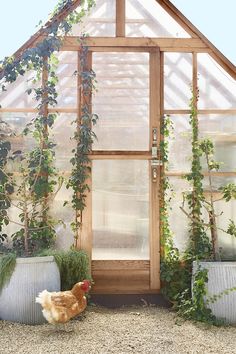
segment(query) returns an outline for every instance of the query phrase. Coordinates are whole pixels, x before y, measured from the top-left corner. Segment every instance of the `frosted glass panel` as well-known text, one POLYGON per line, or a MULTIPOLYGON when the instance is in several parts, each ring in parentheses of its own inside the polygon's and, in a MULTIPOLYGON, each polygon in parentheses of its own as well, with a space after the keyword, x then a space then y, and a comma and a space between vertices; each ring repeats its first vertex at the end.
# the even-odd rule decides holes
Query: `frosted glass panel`
POLYGON ((34 114, 24 113, 8 113, 0 112, 0 135, 11 142, 12 147, 12 151, 18 150, 27 152, 31 150, 35 144, 33 139, 30 135, 26 137, 21 135, 22 132, 26 126, 26 124, 30 122, 35 116, 34 114))
POLYGON ((84 19, 82 23, 72 26, 72 35, 80 35, 83 33, 89 34, 91 36, 97 36, 114 37, 115 35, 116 9, 115 11, 116 5, 116 0, 96 0, 96 5, 92 9, 88 17, 84 19))
POLYGON ((191 96, 192 74, 192 55, 188 53, 165 53, 164 58, 164 103, 165 109, 188 109, 191 96))
MULTIPOLYGON (((227 230, 229 223, 229 219, 234 220, 235 224, 236 222, 236 201, 234 200, 233 200, 229 202, 222 201, 215 203, 216 209, 216 214, 219 215, 223 212, 222 216, 217 217, 217 225, 220 229, 227 230)), ((221 249, 222 256, 225 258, 236 256, 236 238, 233 236, 227 234, 220 230, 218 230, 219 244, 219 246, 221 249)))
MULTIPOLYGON (((186 181, 180 178, 174 177, 169 177, 169 178, 174 194, 171 201, 170 222, 171 231, 173 232, 175 245, 182 251, 186 250, 189 240, 189 220, 180 209, 183 199, 183 192, 191 191, 191 185, 186 181)), ((236 201, 224 202, 226 201, 220 201, 215 203, 215 209, 217 216, 217 226, 222 229, 227 230, 230 218, 236 222, 236 201)), ((218 230, 219 241, 219 245, 221 249, 222 256, 226 258, 235 257, 236 255, 236 238, 227 234, 220 230, 218 230)), ((231 178, 213 177, 213 184, 216 191, 219 187, 229 183, 236 182, 236 178, 231 178)), ((204 190, 208 190, 209 188, 208 180, 204 179, 204 190)), ((203 217, 205 222, 209 222, 207 214, 203 209, 203 217)), ((219 199, 221 195, 215 194, 214 198, 219 199)), ((185 204, 185 210, 188 211, 186 202, 185 204)), ((207 232, 209 236, 209 238, 211 233, 207 232)))
POLYGON ((173 123, 173 132, 169 140, 169 163, 168 167, 170 171, 186 172, 190 171, 191 165, 191 160, 190 162, 191 154, 191 129, 189 123, 189 117, 186 115, 171 115, 171 119, 173 123))
POLYGON ((93 111, 99 115, 99 120, 97 125, 94 130, 99 140, 94 143, 93 150, 149 150, 149 53, 95 53, 93 59, 94 67, 97 77, 97 85, 98 91, 93 100, 93 111))
POLYGON ((147 161, 135 160, 105 160, 101 161, 93 161, 93 170, 92 174, 93 188, 93 198, 92 203, 93 207, 93 259, 124 259, 128 260, 137 259, 149 259, 149 243, 148 239, 149 231, 149 165, 147 161))
POLYGON ((67 170, 67 171, 71 169, 71 165, 70 160, 72 157, 72 150, 75 145, 75 143, 72 138, 76 129, 76 125, 72 123, 76 120, 76 114, 67 114, 59 114, 55 121, 52 133, 53 133, 53 139, 57 145, 55 151, 56 149, 56 155, 55 159, 57 168, 61 170, 67 170))
POLYGON ((58 94, 57 101, 57 107, 72 107, 77 108, 77 77, 75 73, 78 69, 77 64, 78 56, 78 52, 61 52, 57 55, 59 62, 58 67, 56 71, 56 75, 58 76, 58 83, 56 86, 56 90, 58 94))
POLYGON ((133 37, 180 37, 184 38, 190 37, 188 33, 154 0, 126 0, 126 36, 133 37))
POLYGON ((34 100, 34 95, 33 91, 29 96, 26 92, 26 90, 35 87, 41 86, 41 80, 36 83, 32 83, 36 76, 35 72, 29 71, 23 76, 19 76, 16 81, 10 84, 9 83, 5 84, 7 91, 0 92, 0 105, 3 108, 35 108, 38 104, 38 102, 34 100))
POLYGON ((208 54, 198 54, 198 73, 199 79, 198 83, 199 87, 199 108, 202 109, 206 108, 207 109, 215 108, 224 109, 236 108, 236 81, 208 54))
MULTIPOLYGON (((208 137, 214 142, 215 146, 215 159, 219 162, 223 162, 220 166, 220 171, 236 171, 236 115, 199 115, 199 123, 200 137, 204 138, 208 137)), ((204 164, 205 169, 207 164, 204 164)))
POLYGON ((56 248, 61 249, 68 250, 74 242, 73 234, 70 227, 71 222, 74 221, 75 213, 71 206, 67 205, 63 208, 63 202, 72 200, 72 194, 70 190, 66 189, 65 184, 60 190, 56 196, 51 206, 50 212, 51 212, 53 218, 57 220, 63 220, 64 225, 61 224, 56 226, 56 232, 57 236, 56 243, 56 248))
MULTIPOLYGON (((181 210, 179 206, 182 206, 183 200, 183 193, 192 189, 189 183, 183 179, 179 177, 168 177, 173 190, 170 206, 172 208, 169 210, 170 220, 170 226, 172 233, 173 231, 174 242, 176 246, 181 252, 185 251, 186 247, 187 247, 189 238, 188 231, 189 220, 181 210)), ((186 206, 186 210, 188 210, 187 205, 186 206)))

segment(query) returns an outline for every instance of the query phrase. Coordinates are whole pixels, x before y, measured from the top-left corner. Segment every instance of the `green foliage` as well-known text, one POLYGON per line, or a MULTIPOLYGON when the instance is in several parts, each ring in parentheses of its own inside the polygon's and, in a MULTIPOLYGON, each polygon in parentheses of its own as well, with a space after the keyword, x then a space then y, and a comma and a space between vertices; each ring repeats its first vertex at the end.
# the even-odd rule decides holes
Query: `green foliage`
POLYGON ((11 174, 5 172, 5 168, 8 160, 9 155, 11 151, 11 146, 10 142, 5 140, 1 140, 0 143, 0 247, 5 240, 7 236, 3 231, 4 230, 4 226, 8 225, 7 211, 10 206, 10 202, 9 197, 14 191, 14 186, 11 179, 11 174))
POLYGON ((5 285, 8 283, 12 275, 15 268, 16 260, 16 255, 12 253, 11 253, 1 256, 0 257, 0 293, 5 285))
MULTIPOLYGON (((190 268, 188 263, 182 261, 179 251, 174 245, 173 238, 169 223, 169 214, 170 204, 172 197, 172 187, 167 176, 163 174, 161 177, 161 188, 162 202, 160 208, 161 243, 161 269, 162 293, 177 307, 179 294, 183 292, 185 289, 190 287, 191 279, 190 268)), ((160 149, 161 157, 167 170, 168 157, 169 155, 169 139, 172 133, 173 128, 173 124, 170 117, 168 116, 162 118, 161 133, 164 138, 160 145, 160 149)))
POLYGON ((219 190, 223 193, 223 197, 226 202, 228 202, 232 199, 236 199, 236 185, 233 183, 229 183, 224 186, 220 187, 219 190))
POLYGON ((210 324, 217 325, 221 323, 216 319, 211 310, 206 307, 206 299, 207 293, 206 284, 208 280, 208 269, 201 269, 199 265, 193 277, 192 290, 192 294, 190 288, 186 289, 181 295, 179 301, 178 310, 178 314, 182 317, 186 319, 194 320, 210 324))
POLYGON ((192 186, 192 191, 188 193, 185 193, 184 197, 187 201, 190 212, 189 216, 190 222, 189 232, 190 238, 190 243, 188 248, 186 252, 185 258, 194 260, 195 259, 205 259, 210 257, 212 250, 204 225, 204 221, 202 215, 202 209, 205 198, 203 191, 203 178, 201 162, 201 157, 203 152, 202 149, 203 145, 207 149, 211 151, 211 146, 210 142, 204 145, 202 142, 202 148, 199 142, 199 132, 197 115, 196 104, 197 99, 192 93, 192 97, 190 103, 190 123, 192 130, 191 142, 192 146, 192 157, 191 172, 184 177, 192 186))
MULTIPOLYGON (((44 77, 43 84, 36 88, 29 88, 25 94, 33 94, 37 103, 38 114, 24 129, 23 134, 27 136, 31 134, 35 141, 36 145, 29 154, 23 154, 20 150, 16 155, 12 154, 10 158, 20 164, 20 173, 24 178, 14 183, 15 193, 19 201, 16 206, 20 211, 20 223, 21 229, 13 235, 13 246, 19 254, 32 255, 40 249, 50 247, 55 239, 55 222, 50 216, 48 207, 63 183, 62 179, 58 178, 54 163, 55 154, 54 150, 55 144, 49 139, 49 134, 58 115, 48 113, 48 106, 55 107, 57 103, 57 96, 56 87, 58 80, 56 73, 58 60, 53 53, 59 50, 62 44, 61 38, 69 33, 73 24, 79 23, 95 4, 93 0, 81 1, 79 11, 73 11, 63 20, 59 21, 56 17, 60 12, 68 9, 73 4, 73 0, 60 0, 49 21, 49 26, 44 30, 47 36, 34 47, 26 49, 18 58, 9 57, 0 62, 1 89, 6 91, 6 83, 11 83, 31 69, 36 73, 32 83, 39 81, 44 77), (48 72, 45 78, 44 72, 48 72)), ((88 186, 86 181, 90 174, 88 155, 94 135, 90 127, 90 123, 96 123, 97 115, 91 114, 89 104, 85 103, 82 112, 80 129, 76 130, 75 139, 77 143, 74 161, 72 158, 73 169, 70 186, 74 189, 73 205, 81 214, 85 204, 85 196, 88 186)), ((11 202, 10 193, 13 193, 13 188, 9 183, 0 181, 0 204, 1 208, 0 221, 0 233, 5 224, 13 221, 8 216, 6 211, 10 206, 11 202)), ((84 96, 89 95, 95 75, 93 71, 86 69, 86 64, 88 48, 82 45, 81 63, 85 69, 80 72, 84 96)), ((7 141, 0 149, 1 157, 6 160, 10 146, 7 141)), ((3 244, 7 236, 3 233, 0 238, 1 249, 5 248, 3 244)), ((9 176, 0 170, 0 178, 5 179, 9 176)), ((74 227, 79 228, 78 223, 74 227)))
POLYGON ((53 255, 60 271, 61 281, 61 290, 70 290, 74 284, 80 281, 87 279, 91 279, 89 272, 89 260, 88 256, 86 252, 81 250, 72 249, 69 251, 53 251, 51 250, 45 251, 39 254, 40 256, 53 255))
POLYGON ((77 244, 78 232, 82 224, 82 214, 86 204, 86 198, 89 191, 88 179, 90 178, 91 168, 91 163, 89 156, 92 150, 92 144, 96 136, 92 129, 98 119, 98 115, 91 113, 90 98, 95 88, 96 76, 93 70, 87 68, 87 57, 88 49, 82 41, 81 45, 80 62, 81 72, 76 74, 80 76, 81 84, 81 100, 82 104, 80 122, 73 122, 77 124, 77 130, 74 134, 74 139, 76 143, 76 148, 72 150, 73 156, 70 161, 72 165, 72 172, 68 182, 67 187, 73 189, 72 206, 76 213, 75 222, 70 223, 73 231, 74 231, 75 237, 75 245, 77 244))

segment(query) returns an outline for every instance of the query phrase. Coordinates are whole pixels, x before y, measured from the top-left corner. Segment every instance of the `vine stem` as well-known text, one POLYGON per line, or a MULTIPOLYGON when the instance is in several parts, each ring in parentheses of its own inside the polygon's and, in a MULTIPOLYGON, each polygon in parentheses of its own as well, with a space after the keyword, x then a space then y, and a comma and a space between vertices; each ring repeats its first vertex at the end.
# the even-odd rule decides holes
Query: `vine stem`
POLYGON ((209 217, 209 221, 211 234, 212 244, 212 248, 214 260, 220 260, 219 246, 218 243, 218 235, 216 223, 216 215, 214 205, 213 192, 213 188, 212 175, 210 167, 209 155, 206 150, 205 154, 208 170, 208 177, 210 189, 210 210, 208 211, 209 217))

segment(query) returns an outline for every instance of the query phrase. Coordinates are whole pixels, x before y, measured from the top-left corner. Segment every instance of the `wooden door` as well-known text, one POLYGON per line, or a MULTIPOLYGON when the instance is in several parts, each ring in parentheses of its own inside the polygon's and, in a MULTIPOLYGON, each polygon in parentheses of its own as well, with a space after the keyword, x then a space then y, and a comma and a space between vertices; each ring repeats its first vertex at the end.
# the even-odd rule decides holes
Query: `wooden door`
POLYGON ((114 48, 92 53, 92 65, 97 77, 97 92, 93 100, 93 112, 99 114, 99 122, 95 129, 98 140, 93 145, 91 189, 87 211, 83 219, 85 224, 83 234, 85 247, 91 254, 92 275, 95 281, 94 292, 99 293, 139 293, 158 292, 160 287, 159 210, 159 200, 158 196, 160 175, 160 168, 158 158, 158 149, 160 137, 160 54, 158 49, 146 50, 122 49, 116 50, 114 48))

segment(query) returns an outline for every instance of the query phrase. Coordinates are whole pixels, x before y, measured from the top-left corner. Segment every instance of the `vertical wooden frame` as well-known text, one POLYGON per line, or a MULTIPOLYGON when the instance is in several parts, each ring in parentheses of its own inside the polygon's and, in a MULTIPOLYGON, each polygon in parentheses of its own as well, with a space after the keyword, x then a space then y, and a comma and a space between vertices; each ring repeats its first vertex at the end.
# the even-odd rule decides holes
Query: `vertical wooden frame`
MULTIPOLYGON (((79 241, 78 248, 85 250, 88 254, 90 259, 90 263, 91 265, 92 247, 92 194, 91 190, 92 186, 92 177, 91 174, 87 183, 90 189, 87 193, 86 200, 86 206, 83 212, 82 217, 82 225, 78 239, 79 241)), ((79 74, 78 77, 78 130, 79 126, 82 112, 81 113, 81 108, 83 104, 83 100, 81 86, 81 79, 79 74)), ((87 68, 88 70, 92 68, 92 52, 87 52, 87 68)), ((90 110, 92 112, 92 94, 87 99, 89 100, 90 110)), ((80 54, 78 51, 78 73, 80 69, 80 54)))
MULTIPOLYGON (((160 289, 160 238, 159 233, 160 223, 159 219, 160 201, 159 195, 160 181, 160 166, 157 166, 157 177, 156 181, 153 181, 153 168, 154 167, 150 166, 150 196, 151 200, 150 207, 150 272, 150 290, 156 290, 160 289)), ((150 123, 150 130, 151 134, 150 141, 151 143, 153 139, 152 134, 153 128, 157 128, 157 146, 160 146, 160 121, 161 115, 160 88, 161 84, 160 73, 160 51, 158 47, 150 51, 150 123)))
POLYGON ((198 70, 197 57, 197 53, 195 52, 193 52, 192 57, 192 86, 193 94, 195 98, 194 104, 195 106, 196 111, 198 107, 197 103, 198 94, 198 70))
POLYGON ((116 37, 125 37, 125 1, 127 0, 116 0, 116 37))

